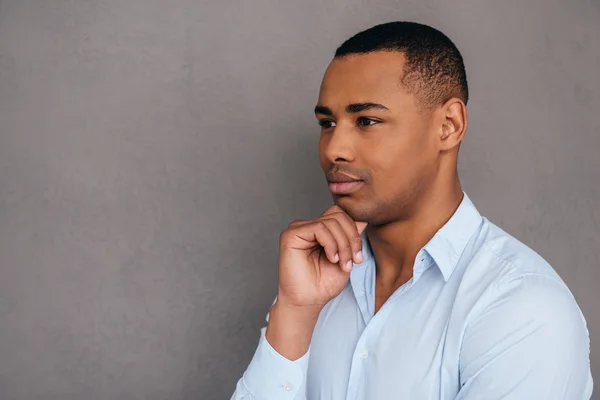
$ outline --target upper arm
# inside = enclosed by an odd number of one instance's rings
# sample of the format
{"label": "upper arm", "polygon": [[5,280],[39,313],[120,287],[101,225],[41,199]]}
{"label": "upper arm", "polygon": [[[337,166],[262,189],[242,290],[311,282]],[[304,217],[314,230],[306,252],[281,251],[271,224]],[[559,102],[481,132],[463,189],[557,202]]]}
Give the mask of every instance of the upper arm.
{"label": "upper arm", "polygon": [[553,400],[590,399],[592,384],[589,359],[589,336],[585,321],[573,296],[563,283],[541,275],[526,275],[505,283],[498,287],[496,293],[480,314],[466,328],[460,356],[460,390],[456,400],[511,399],[540,399]]}

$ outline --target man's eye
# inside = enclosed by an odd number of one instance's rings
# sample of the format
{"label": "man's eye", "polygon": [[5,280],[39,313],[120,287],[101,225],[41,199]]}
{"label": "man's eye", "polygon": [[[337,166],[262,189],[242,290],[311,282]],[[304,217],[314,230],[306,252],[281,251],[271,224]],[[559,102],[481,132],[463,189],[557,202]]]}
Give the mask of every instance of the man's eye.
{"label": "man's eye", "polygon": [[357,121],[357,124],[362,127],[366,127],[374,125],[380,122],[378,121],[370,118],[364,117],[359,117]]}
{"label": "man's eye", "polygon": [[325,129],[328,129],[336,126],[334,121],[328,120],[320,120],[319,123],[320,126]]}

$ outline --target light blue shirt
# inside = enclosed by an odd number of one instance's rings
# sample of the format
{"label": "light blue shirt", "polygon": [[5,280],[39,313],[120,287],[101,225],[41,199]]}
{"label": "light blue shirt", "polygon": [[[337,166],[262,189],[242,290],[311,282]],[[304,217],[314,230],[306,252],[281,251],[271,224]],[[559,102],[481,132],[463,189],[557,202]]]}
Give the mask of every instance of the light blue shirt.
{"label": "light blue shirt", "polygon": [[325,306],[320,314],[308,352],[298,360],[291,361],[278,354],[265,339],[266,327],[262,329],[258,347],[250,364],[238,383],[232,399],[259,400],[390,400],[394,399],[439,400],[590,400],[593,385],[589,359],[589,336],[585,320],[571,292],[553,269],[542,257],[479,214],[466,193],[457,211],[421,250],[415,260],[413,278],[394,292],[375,315],[375,262],[366,234],[362,235],[364,262],[354,266],[346,288]]}

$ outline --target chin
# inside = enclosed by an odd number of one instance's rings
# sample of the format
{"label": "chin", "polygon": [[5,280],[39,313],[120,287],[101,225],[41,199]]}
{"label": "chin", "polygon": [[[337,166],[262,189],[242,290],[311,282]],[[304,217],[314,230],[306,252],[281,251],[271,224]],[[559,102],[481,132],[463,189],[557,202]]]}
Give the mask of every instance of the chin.
{"label": "chin", "polygon": [[351,199],[347,197],[339,197],[334,199],[334,203],[342,209],[346,213],[355,221],[368,222],[371,220],[372,214],[368,208],[364,204],[358,203],[351,201],[346,201]]}
{"label": "chin", "polygon": [[379,227],[396,221],[403,218],[398,218],[396,213],[390,213],[390,209],[379,205],[366,203],[364,200],[360,201],[354,201],[349,197],[339,197],[333,201],[355,221],[366,222],[372,227]]}

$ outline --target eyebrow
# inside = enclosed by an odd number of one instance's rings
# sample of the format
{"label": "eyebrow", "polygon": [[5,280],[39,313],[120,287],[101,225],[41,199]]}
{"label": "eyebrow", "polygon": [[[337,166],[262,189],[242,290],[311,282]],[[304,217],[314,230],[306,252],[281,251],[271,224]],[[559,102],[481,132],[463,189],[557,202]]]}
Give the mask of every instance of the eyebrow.
{"label": "eyebrow", "polygon": [[[381,104],[369,102],[362,103],[357,103],[349,104],[346,108],[346,112],[351,113],[356,113],[360,112],[374,109],[384,111],[389,111],[388,108]],[[328,107],[320,105],[315,106],[315,114],[321,114],[329,116],[332,116],[333,114],[332,110]]]}

